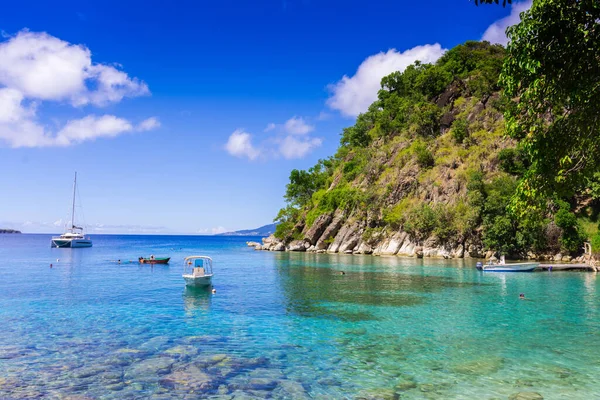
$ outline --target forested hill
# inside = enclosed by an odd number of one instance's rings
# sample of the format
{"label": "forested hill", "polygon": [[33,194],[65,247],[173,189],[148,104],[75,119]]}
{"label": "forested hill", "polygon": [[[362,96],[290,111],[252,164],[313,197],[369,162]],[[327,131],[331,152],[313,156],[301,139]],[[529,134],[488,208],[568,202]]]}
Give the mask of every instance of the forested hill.
{"label": "forested hill", "polygon": [[292,170],[285,197],[289,205],[280,211],[276,219],[279,223],[275,235],[266,242],[264,248],[273,248],[303,251],[390,254],[455,257],[481,257],[494,251],[520,257],[561,254],[561,258],[579,255],[583,241],[596,227],[592,221],[597,213],[597,202],[590,195],[573,198],[548,198],[548,209],[531,211],[516,218],[509,206],[519,178],[528,166],[528,158],[505,133],[503,112],[508,103],[497,84],[505,56],[505,48],[485,42],[468,42],[451,49],[435,65],[416,63],[402,72],[395,72],[383,79],[377,100],[356,121],[354,125],[343,130],[337,153],[306,171]]}
{"label": "forested hill", "polygon": [[219,234],[219,236],[267,236],[273,234],[276,228],[276,224],[268,224],[254,229],[242,230],[231,232],[227,232]]}

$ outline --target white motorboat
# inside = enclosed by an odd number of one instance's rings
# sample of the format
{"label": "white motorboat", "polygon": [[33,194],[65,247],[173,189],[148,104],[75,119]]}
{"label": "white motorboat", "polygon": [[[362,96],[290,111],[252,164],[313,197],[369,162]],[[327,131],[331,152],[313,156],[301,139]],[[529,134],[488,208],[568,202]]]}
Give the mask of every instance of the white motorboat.
{"label": "white motorboat", "polygon": [[195,287],[206,287],[211,286],[213,274],[212,265],[212,258],[205,256],[189,256],[184,259],[184,269],[183,276],[186,286]]}
{"label": "white motorboat", "polygon": [[73,197],[70,226],[66,232],[59,236],[52,237],[51,242],[51,247],[64,248],[75,248],[92,247],[92,242],[90,238],[85,236],[83,232],[83,228],[75,225],[75,199],[76,195],[77,173],[75,173],[75,176],[73,188]]}
{"label": "white motorboat", "polygon": [[476,263],[476,268],[479,270],[489,272],[532,272],[539,266],[539,262],[508,263],[505,262],[504,256],[501,256],[500,260],[496,262],[491,260],[484,264],[481,262]]}

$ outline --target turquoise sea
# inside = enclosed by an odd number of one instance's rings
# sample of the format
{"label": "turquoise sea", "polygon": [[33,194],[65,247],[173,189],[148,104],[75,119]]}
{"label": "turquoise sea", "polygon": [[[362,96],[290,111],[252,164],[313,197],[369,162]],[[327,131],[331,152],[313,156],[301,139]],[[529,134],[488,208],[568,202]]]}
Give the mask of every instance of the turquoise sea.
{"label": "turquoise sea", "polygon": [[[477,272],[472,261],[421,260],[386,257],[257,252],[245,246],[246,237],[154,236],[93,235],[93,249],[50,249],[50,235],[0,235],[0,399],[169,399],[174,398],[401,399],[506,399],[519,392],[538,392],[545,399],[600,399],[600,324],[599,277],[593,273],[551,272],[516,274]],[[181,275],[184,256],[204,254],[214,258],[216,292],[185,289]],[[151,255],[172,257],[170,265],[140,265],[135,262],[115,262]]]}

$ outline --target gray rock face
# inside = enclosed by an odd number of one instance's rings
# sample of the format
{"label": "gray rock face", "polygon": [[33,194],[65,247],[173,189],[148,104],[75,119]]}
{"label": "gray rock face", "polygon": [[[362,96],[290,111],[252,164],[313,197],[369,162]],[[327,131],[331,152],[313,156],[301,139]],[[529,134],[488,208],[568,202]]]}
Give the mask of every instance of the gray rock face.
{"label": "gray rock face", "polygon": [[255,250],[279,251],[283,251],[285,250],[285,246],[282,241],[276,238],[272,235],[269,235],[271,236],[262,239],[263,245],[261,246],[259,245],[255,246]]}
{"label": "gray rock face", "polygon": [[415,254],[417,258],[423,258],[424,256],[423,247],[419,246],[416,246],[415,249]]}
{"label": "gray rock face", "polygon": [[353,225],[343,241],[339,247],[338,251],[346,253],[352,253],[358,245],[360,240],[361,240],[361,236],[356,225]]}
{"label": "gray rock face", "polygon": [[342,225],[343,215],[337,214],[323,232],[321,236],[317,241],[315,245],[316,249],[323,250],[321,249],[326,249],[329,245],[330,240],[334,238],[338,232]]}
{"label": "gray rock face", "polygon": [[465,253],[464,248],[465,247],[461,244],[459,244],[454,250],[453,248],[452,254],[451,252],[453,258],[463,258]]}
{"label": "gray rock face", "polygon": [[331,214],[323,214],[316,219],[310,229],[306,232],[305,236],[305,240],[309,242],[311,245],[315,245],[316,243],[332,220]]}
{"label": "gray rock face", "polygon": [[356,221],[352,223],[346,224],[341,227],[330,246],[327,248],[327,252],[332,253],[341,252],[339,253],[344,253],[349,251],[352,252],[357,248],[362,238],[362,225]]}
{"label": "gray rock face", "polygon": [[372,254],[373,252],[373,251],[372,247],[364,242],[361,242],[356,251],[355,250],[355,254]]}
{"label": "gray rock face", "polygon": [[288,250],[290,251],[303,252],[307,250],[306,246],[306,242],[305,242],[301,240],[295,240],[291,242],[290,242],[288,246]]}
{"label": "gray rock face", "polygon": [[351,229],[349,225],[345,225],[341,227],[330,246],[326,250],[331,253],[337,253],[340,247],[343,243],[346,237],[349,233]]}
{"label": "gray rock face", "polygon": [[400,232],[395,234],[390,238],[384,241],[374,250],[374,254],[379,255],[396,255],[402,246],[408,235],[406,232]]}

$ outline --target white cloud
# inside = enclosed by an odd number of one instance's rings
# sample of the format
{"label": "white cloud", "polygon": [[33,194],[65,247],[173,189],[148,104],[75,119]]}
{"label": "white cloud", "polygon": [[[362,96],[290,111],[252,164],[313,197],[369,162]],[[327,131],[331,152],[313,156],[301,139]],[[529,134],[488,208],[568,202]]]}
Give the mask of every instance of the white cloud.
{"label": "white cloud", "polygon": [[278,131],[283,133],[292,134],[303,135],[314,131],[315,127],[307,123],[303,117],[294,116],[282,124],[269,123],[264,130],[264,132]]}
{"label": "white cloud", "polygon": [[0,123],[14,123],[31,116],[36,111],[32,108],[28,109],[21,104],[25,98],[22,93],[14,89],[4,88],[0,90]]}
{"label": "white cloud", "polygon": [[206,228],[199,229],[195,232],[198,234],[205,235],[215,235],[228,232],[228,231],[225,227],[219,226],[218,227]]}
{"label": "white cloud", "polygon": [[302,117],[294,116],[281,124],[269,123],[263,132],[273,132],[261,142],[257,148],[252,143],[252,138],[251,134],[239,129],[232,133],[227,142],[225,148],[230,154],[239,157],[246,157],[250,160],[254,160],[260,156],[271,158],[277,158],[282,157],[286,159],[293,159],[305,157],[311,151],[322,144],[322,139],[313,137],[309,134],[315,130],[315,126],[311,125]]}
{"label": "white cloud", "polygon": [[324,111],[321,111],[317,117],[316,116],[317,121],[322,121],[327,120],[331,118],[331,114]]}
{"label": "white cloud", "polygon": [[287,159],[293,159],[302,158],[315,148],[320,146],[322,144],[322,140],[319,138],[313,138],[307,137],[303,138],[299,138],[295,136],[289,135],[284,138],[281,142],[279,146],[279,150],[282,156]]}
{"label": "white cloud", "polygon": [[123,133],[134,131],[145,131],[158,128],[160,124],[156,117],[148,118],[135,127],[128,120],[111,115],[96,116],[91,114],[83,118],[69,120],[62,127],[55,130],[49,129],[38,121],[37,112],[40,104],[49,101],[67,102],[74,106],[89,104],[98,106],[121,101],[124,97],[149,94],[146,84],[109,65],[92,63],[90,50],[81,45],[75,45],[44,33],[21,31],[15,36],[10,36],[4,42],[0,42],[0,139],[12,147],[66,146],[101,137],[113,137]]}
{"label": "white cloud", "polygon": [[86,226],[87,233],[123,233],[136,234],[134,233],[143,234],[171,233],[169,228],[162,226],[129,225],[116,225],[97,223],[92,225]]}
{"label": "white cloud", "polygon": [[211,232],[214,236],[214,234],[218,234],[227,232],[227,229],[225,227],[219,226],[217,227],[215,227],[211,228]]}
{"label": "white cloud", "polygon": [[283,128],[287,133],[292,134],[303,135],[309,133],[313,131],[315,127],[306,123],[302,117],[296,117],[294,116],[288,120],[284,123]]}
{"label": "white cloud", "polygon": [[418,46],[402,52],[393,49],[370,56],[361,63],[353,77],[344,76],[339,82],[328,86],[333,95],[327,101],[327,105],[332,109],[340,111],[343,115],[353,117],[367,110],[371,103],[377,99],[377,94],[380,88],[381,78],[395,71],[401,71],[418,60],[424,63],[433,63],[442,56],[446,50],[437,44]]}
{"label": "white cloud", "polygon": [[482,40],[500,44],[506,46],[508,42],[508,39],[505,32],[507,28],[520,22],[520,13],[529,9],[533,2],[529,0],[528,1],[512,4],[510,15],[497,21],[488,27],[483,35]]}
{"label": "white cloud", "polygon": [[[157,128],[160,124],[156,118],[150,118],[142,122],[135,128],[128,120],[111,115],[96,116],[90,115],[80,119],[69,120],[62,128],[55,133],[45,128],[34,119],[35,113],[22,107],[19,102],[15,115],[21,114],[20,119],[4,120],[0,111],[0,137],[13,148],[24,147],[35,147],[68,146],[104,137],[114,137],[120,134],[135,131],[144,131]],[[3,102],[3,93],[4,89],[0,89],[0,108]]]}
{"label": "white cloud", "polygon": [[141,131],[147,131],[156,129],[160,127],[161,125],[159,121],[156,117],[152,117],[143,121],[137,126],[136,130]]}
{"label": "white cloud", "polygon": [[43,32],[39,33],[24,30],[0,44],[0,84],[6,87],[18,90],[27,98],[58,101],[68,101],[76,107],[87,104],[102,105],[113,102],[117,102],[127,96],[137,96],[149,94],[147,85],[136,78],[131,78],[124,72],[110,65],[92,63],[90,50],[84,46],[69,43]]}
{"label": "white cloud", "polygon": [[253,146],[251,140],[251,135],[243,130],[241,129],[236,129],[230,136],[225,146],[225,148],[229,154],[238,157],[246,157],[250,160],[254,160],[260,155],[260,151]]}
{"label": "white cloud", "polygon": [[76,143],[80,143],[87,140],[92,140],[101,137],[113,137],[125,132],[129,132],[134,129],[130,122],[124,119],[116,117],[112,115],[106,115],[99,117],[93,115],[89,115],[81,119],[68,121],[66,125],[60,130],[54,140],[55,143],[60,146],[67,146]]}

